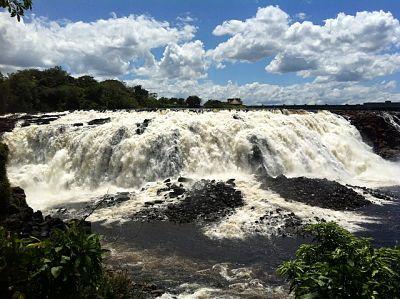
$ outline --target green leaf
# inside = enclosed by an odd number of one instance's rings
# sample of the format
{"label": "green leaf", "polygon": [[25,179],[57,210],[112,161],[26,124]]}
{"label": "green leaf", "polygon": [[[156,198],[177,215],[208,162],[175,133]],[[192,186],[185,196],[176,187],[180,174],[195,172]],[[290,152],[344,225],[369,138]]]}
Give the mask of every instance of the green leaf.
{"label": "green leaf", "polygon": [[61,258],[61,263],[64,264],[66,264],[69,260],[70,262],[70,257],[66,256],[63,255]]}
{"label": "green leaf", "polygon": [[297,298],[302,299],[312,299],[317,298],[319,297],[317,292],[312,292],[314,293],[308,293],[303,295]]}
{"label": "green leaf", "polygon": [[51,273],[55,279],[56,278],[61,274],[61,271],[63,267],[62,266],[58,266],[56,267],[52,267],[51,269]]}

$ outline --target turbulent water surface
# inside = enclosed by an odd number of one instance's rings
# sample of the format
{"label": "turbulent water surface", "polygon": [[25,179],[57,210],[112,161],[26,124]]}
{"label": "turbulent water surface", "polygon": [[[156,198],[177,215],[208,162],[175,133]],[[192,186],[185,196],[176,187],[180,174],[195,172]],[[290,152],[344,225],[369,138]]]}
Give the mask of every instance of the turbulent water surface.
{"label": "turbulent water surface", "polygon": [[[363,186],[371,188],[400,185],[400,164],[382,159],[362,140],[359,132],[344,118],[328,112],[244,111],[193,112],[187,111],[128,112],[91,112],[67,113],[49,124],[24,126],[19,125],[11,132],[3,135],[11,153],[8,170],[11,182],[24,188],[30,205],[34,208],[50,211],[63,207],[79,207],[107,193],[128,192],[128,199],[118,204],[96,210],[89,219],[98,223],[98,230],[110,235],[118,233],[125,242],[119,244],[119,258],[125,257],[124,263],[136,263],[139,255],[142,260],[169,264],[164,268],[181,267],[181,276],[198,274],[199,281],[190,281],[181,277],[176,279],[181,284],[179,292],[220,297],[222,288],[227,298],[239,292],[243,296],[249,290],[259,290],[265,296],[279,296],[279,289],[268,288],[262,283],[273,280],[266,274],[273,270],[261,265],[260,253],[272,256],[263,246],[274,244],[293,252],[297,240],[271,241],[284,224],[284,217],[277,217],[275,221],[261,224],[259,220],[263,215],[293,213],[303,221],[315,221],[315,216],[336,221],[353,231],[361,231],[364,223],[371,226],[380,222],[378,211],[372,216],[358,211],[335,211],[286,200],[268,188],[263,188],[254,172],[261,167],[271,176],[285,175],[291,177],[325,178],[354,186]],[[132,215],[142,210],[149,201],[165,200],[165,194],[158,190],[165,185],[164,180],[170,178],[174,183],[180,176],[192,179],[182,184],[187,190],[197,181],[204,179],[223,181],[235,178],[236,188],[242,192],[244,204],[223,218],[199,227],[195,225],[151,224],[144,225],[130,222]],[[375,211],[389,203],[384,200],[365,195],[374,203]],[[177,255],[179,259],[166,260],[163,246]],[[226,248],[213,256],[209,249]],[[216,277],[225,282],[218,284],[209,277]],[[202,281],[201,271],[206,271],[209,275]],[[283,256],[269,265],[276,266]],[[182,200],[178,197],[164,204]],[[246,260],[246,252],[254,258]],[[195,257],[190,253],[197,247]],[[177,276],[168,272],[171,279]]]}

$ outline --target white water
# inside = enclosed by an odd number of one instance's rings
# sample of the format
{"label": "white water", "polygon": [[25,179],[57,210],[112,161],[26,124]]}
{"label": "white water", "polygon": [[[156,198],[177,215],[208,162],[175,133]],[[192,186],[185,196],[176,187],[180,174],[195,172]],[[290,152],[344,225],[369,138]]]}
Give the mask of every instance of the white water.
{"label": "white water", "polygon": [[[253,223],[263,212],[278,206],[294,211],[306,218],[312,218],[312,213],[350,221],[357,217],[350,213],[337,215],[329,210],[288,203],[271,192],[259,189],[251,174],[256,162],[252,161],[254,145],[258,147],[262,154],[265,167],[271,175],[303,176],[325,178],[351,184],[369,186],[400,185],[400,164],[386,161],[373,153],[370,147],[362,142],[359,132],[343,118],[328,112],[311,113],[307,112],[267,111],[234,112],[226,111],[195,113],[187,111],[133,112],[81,112],[68,113],[48,125],[18,127],[3,137],[10,149],[9,176],[12,183],[25,189],[29,204],[36,209],[46,209],[56,204],[84,200],[109,192],[138,190],[147,183],[154,182],[150,187],[119,207],[104,210],[93,216],[109,220],[117,219],[140,209],[149,197],[155,197],[158,182],[170,177],[186,176],[194,178],[236,178],[248,204],[227,219],[208,230],[206,234],[216,237],[226,236],[239,237],[251,230],[245,222]],[[146,119],[152,120],[141,136],[136,134],[137,125]],[[112,122],[90,126],[86,123],[93,119],[110,117]],[[80,122],[85,123],[80,128],[71,125]],[[255,206],[254,210],[249,209],[250,205]]]}

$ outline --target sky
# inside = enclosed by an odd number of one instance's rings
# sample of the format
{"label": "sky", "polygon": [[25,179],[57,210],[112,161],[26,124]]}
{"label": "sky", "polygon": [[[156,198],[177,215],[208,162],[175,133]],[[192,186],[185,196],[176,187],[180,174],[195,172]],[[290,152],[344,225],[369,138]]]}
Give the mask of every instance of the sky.
{"label": "sky", "polygon": [[77,0],[33,0],[33,7],[19,23],[6,12],[0,10],[0,71],[5,74],[28,68],[47,68],[60,65],[74,76],[91,75],[100,80],[112,78],[123,80],[129,85],[141,85],[160,96],[170,96],[185,97],[196,94],[205,100],[212,99],[224,100],[230,97],[241,97],[246,104],[348,104],[375,101],[400,101],[400,22],[400,1],[338,0],[290,0],[272,1],[250,0],[145,0],[141,1]]}

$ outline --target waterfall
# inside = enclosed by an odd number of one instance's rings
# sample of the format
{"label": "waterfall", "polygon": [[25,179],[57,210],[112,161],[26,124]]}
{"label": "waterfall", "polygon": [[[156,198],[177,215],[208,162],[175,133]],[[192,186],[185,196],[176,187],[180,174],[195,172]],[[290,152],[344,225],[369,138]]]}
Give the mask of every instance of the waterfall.
{"label": "waterfall", "polygon": [[[69,113],[46,125],[17,126],[12,132],[5,134],[3,138],[10,148],[10,157],[8,170],[11,182],[26,189],[28,196],[36,190],[44,198],[47,191],[56,197],[77,190],[88,193],[98,191],[105,192],[110,188],[130,189],[139,188],[145,183],[180,176],[194,176],[198,177],[223,174],[234,178],[241,174],[249,175],[258,167],[263,166],[270,175],[304,176],[323,178],[362,185],[387,185],[400,183],[400,166],[394,163],[386,161],[374,154],[369,146],[363,142],[358,131],[345,119],[329,112],[248,111],[219,111],[213,112],[167,111],[153,112],[122,111],[112,112],[78,111]],[[109,119],[108,121],[90,125],[92,119]]]}

